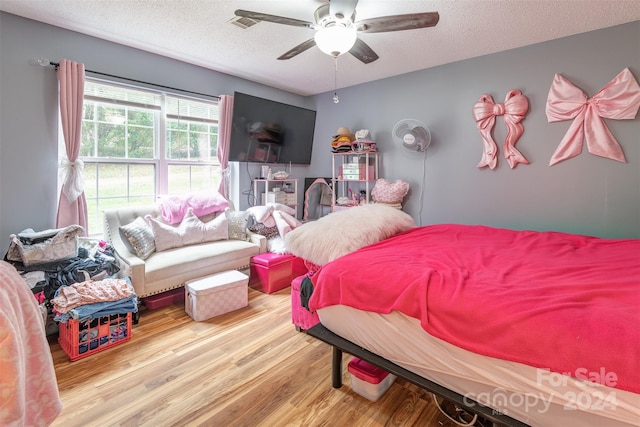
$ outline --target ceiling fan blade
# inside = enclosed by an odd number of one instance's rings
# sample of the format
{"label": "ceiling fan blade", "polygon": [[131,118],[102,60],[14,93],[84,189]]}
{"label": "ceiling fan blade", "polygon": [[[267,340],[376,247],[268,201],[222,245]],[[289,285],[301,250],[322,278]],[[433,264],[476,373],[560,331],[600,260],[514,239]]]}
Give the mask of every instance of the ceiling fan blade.
{"label": "ceiling fan blade", "polygon": [[365,64],[371,63],[379,58],[379,57],[365,42],[358,38],[353,47],[349,51],[353,56]]}
{"label": "ceiling fan blade", "polygon": [[315,40],[312,38],[296,46],[276,59],[280,60],[288,60],[301,53],[316,45]]}
{"label": "ceiling fan blade", "polygon": [[373,33],[397,31],[416,29],[435,26],[439,20],[439,12],[426,12],[424,13],[417,13],[370,18],[356,22],[355,25],[359,32],[369,33]]}
{"label": "ceiling fan blade", "polygon": [[296,19],[273,15],[257,12],[248,11],[239,9],[234,12],[236,16],[249,18],[255,20],[264,21],[281,24],[300,27],[311,28],[313,27],[313,23]]}
{"label": "ceiling fan blade", "polygon": [[358,0],[330,0],[329,7],[330,15],[338,18],[339,19],[350,19],[354,15]]}

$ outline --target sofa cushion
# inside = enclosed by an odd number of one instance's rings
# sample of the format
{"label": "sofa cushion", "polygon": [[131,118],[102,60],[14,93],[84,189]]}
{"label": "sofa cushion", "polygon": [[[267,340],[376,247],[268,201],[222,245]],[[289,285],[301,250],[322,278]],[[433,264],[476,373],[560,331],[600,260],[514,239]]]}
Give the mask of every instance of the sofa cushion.
{"label": "sofa cushion", "polygon": [[137,256],[142,259],[147,259],[155,250],[155,243],[153,231],[147,222],[141,217],[137,217],[135,220],[125,225],[119,227],[120,231],[125,235],[126,239],[129,243]]}
{"label": "sofa cushion", "polygon": [[204,269],[215,271],[215,264],[223,264],[246,257],[247,266],[251,256],[258,254],[260,250],[254,243],[233,239],[228,240],[211,242],[171,249],[160,252],[156,252],[145,261],[145,281],[151,283],[164,280],[168,277],[176,277],[189,275],[193,278],[199,277],[193,272]]}

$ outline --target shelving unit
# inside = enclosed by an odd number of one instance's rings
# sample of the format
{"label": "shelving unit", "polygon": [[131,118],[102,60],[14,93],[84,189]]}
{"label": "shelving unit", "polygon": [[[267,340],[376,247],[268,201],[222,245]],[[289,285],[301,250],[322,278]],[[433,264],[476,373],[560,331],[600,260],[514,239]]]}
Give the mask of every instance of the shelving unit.
{"label": "shelving unit", "polygon": [[253,192],[256,205],[264,205],[267,203],[279,203],[291,207],[296,210],[296,218],[298,218],[298,179],[253,179]]}
{"label": "shelving unit", "polygon": [[[375,183],[379,176],[379,154],[376,152],[365,152],[361,153],[351,152],[346,152],[342,153],[332,153],[332,182],[333,192],[331,208],[332,212],[360,204],[365,203],[370,203],[371,199],[371,191]],[[338,201],[346,197],[350,202],[346,204],[338,203]],[[354,194],[356,198],[354,201]]]}

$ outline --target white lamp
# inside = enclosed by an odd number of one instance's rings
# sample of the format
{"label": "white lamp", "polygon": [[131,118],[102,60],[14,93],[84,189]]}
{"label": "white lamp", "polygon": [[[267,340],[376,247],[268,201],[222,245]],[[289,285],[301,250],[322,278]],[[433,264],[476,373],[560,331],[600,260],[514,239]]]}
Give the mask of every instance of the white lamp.
{"label": "white lamp", "polygon": [[339,24],[322,28],[316,32],[314,37],[316,44],[321,51],[329,55],[336,57],[349,51],[355,43],[357,37],[355,28],[346,27]]}

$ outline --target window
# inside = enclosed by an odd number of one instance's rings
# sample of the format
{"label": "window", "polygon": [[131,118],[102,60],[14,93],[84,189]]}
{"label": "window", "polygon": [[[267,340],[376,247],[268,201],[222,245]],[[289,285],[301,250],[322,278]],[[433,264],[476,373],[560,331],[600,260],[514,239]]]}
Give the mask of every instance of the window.
{"label": "window", "polygon": [[218,106],[216,102],[87,79],[85,87],[80,158],[85,164],[83,174],[88,211],[88,229],[90,236],[103,234],[103,210],[131,205],[152,204],[160,194],[182,194],[195,191],[218,188],[219,176],[219,163],[217,157],[218,119]]}

